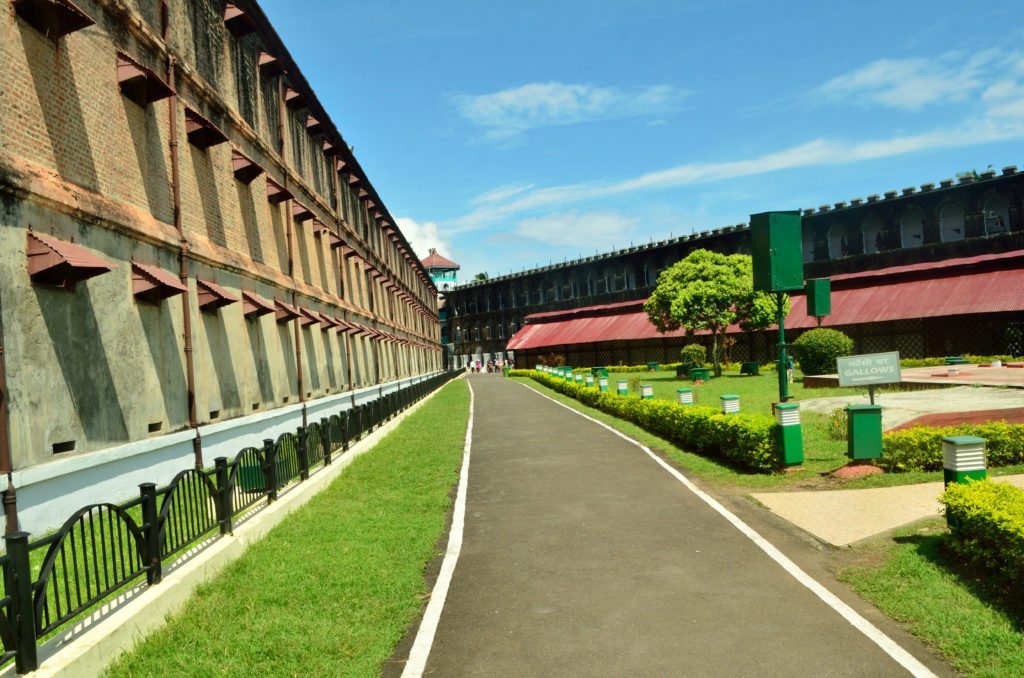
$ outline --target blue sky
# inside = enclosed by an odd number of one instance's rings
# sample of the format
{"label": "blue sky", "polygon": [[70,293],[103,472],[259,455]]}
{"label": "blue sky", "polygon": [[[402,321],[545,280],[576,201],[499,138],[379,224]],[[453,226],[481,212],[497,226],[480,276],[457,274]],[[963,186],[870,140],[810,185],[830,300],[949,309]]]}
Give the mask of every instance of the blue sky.
{"label": "blue sky", "polygon": [[261,4],[404,232],[422,256],[431,245],[462,265],[463,280],[482,270],[494,275],[639,242],[744,222],[754,212],[810,207],[943,179],[965,170],[1024,163],[1024,33],[1021,2],[758,2],[742,0],[479,2],[379,0],[373,3],[263,0]]}

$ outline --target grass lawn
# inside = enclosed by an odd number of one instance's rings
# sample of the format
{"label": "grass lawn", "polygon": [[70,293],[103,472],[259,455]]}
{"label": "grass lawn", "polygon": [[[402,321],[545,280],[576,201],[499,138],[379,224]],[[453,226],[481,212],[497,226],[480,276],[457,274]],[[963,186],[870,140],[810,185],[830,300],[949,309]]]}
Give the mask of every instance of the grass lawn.
{"label": "grass lawn", "polygon": [[861,546],[850,555],[870,562],[841,569],[840,577],[889,616],[905,623],[911,632],[936,647],[958,671],[974,676],[1024,676],[1024,599],[1013,600],[1007,592],[996,591],[984,585],[984,575],[966,569],[942,547],[947,528],[939,521],[933,521],[922,527],[904,529],[893,540]]}
{"label": "grass lawn", "polygon": [[200,586],[182,611],[107,669],[107,676],[192,675],[321,675],[376,676],[422,607],[427,593],[423,568],[437,554],[436,543],[443,533],[452,489],[457,482],[468,415],[469,395],[465,380],[450,383],[369,452],[356,460],[327,488],[286,519],[214,579]]}

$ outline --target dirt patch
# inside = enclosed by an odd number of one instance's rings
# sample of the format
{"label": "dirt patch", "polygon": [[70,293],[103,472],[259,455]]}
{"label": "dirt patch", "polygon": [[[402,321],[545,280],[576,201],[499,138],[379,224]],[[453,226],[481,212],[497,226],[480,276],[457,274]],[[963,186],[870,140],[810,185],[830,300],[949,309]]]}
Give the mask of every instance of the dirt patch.
{"label": "dirt patch", "polygon": [[898,425],[892,430],[899,430],[919,426],[928,426],[939,427],[954,426],[964,424],[978,424],[996,421],[1003,421],[1016,424],[1024,423],[1024,407],[989,410],[979,410],[964,412],[955,412],[939,413],[924,415]]}

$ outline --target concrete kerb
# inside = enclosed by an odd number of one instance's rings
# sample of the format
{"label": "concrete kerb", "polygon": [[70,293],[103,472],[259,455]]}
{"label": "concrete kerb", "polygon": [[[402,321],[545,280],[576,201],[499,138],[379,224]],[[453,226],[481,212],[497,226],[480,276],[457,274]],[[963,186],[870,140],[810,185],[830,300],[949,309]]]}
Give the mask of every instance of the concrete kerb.
{"label": "concrete kerb", "polygon": [[[437,390],[353,446],[342,456],[320,470],[237,527],[232,534],[214,540],[211,545],[165,573],[160,584],[148,587],[141,585],[124,592],[87,619],[81,621],[69,632],[58,635],[39,648],[41,666],[33,675],[75,677],[99,675],[112,660],[167,622],[168,617],[182,608],[198,585],[211,579],[229,564],[244,554],[250,545],[259,541],[287,516],[301,507],[338,477],[353,460],[374,448],[378,442],[435,395]],[[15,677],[13,663],[0,673],[1,678]]]}

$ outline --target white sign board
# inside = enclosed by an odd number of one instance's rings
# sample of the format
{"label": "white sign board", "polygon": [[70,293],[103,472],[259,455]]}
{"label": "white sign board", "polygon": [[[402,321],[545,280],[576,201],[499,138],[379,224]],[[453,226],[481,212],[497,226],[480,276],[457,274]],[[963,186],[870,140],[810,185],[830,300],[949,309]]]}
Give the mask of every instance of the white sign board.
{"label": "white sign board", "polygon": [[900,361],[898,351],[837,358],[837,369],[840,387],[865,386],[882,384],[897,383],[901,381]]}

